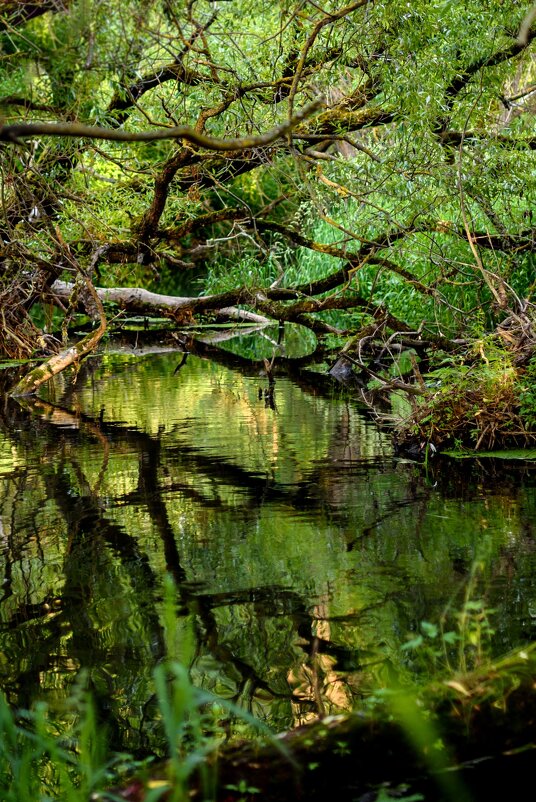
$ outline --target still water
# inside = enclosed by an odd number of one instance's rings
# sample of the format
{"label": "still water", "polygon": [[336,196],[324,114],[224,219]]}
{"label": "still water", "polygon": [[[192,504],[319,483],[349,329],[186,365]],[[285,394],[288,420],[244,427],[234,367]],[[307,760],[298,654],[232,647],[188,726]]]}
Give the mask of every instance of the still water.
{"label": "still water", "polygon": [[[0,684],[12,704],[27,707],[40,698],[60,706],[82,669],[107,719],[116,748],[135,750],[158,748],[151,673],[166,652],[162,606],[164,577],[171,573],[177,585],[176,640],[180,659],[188,665],[195,683],[245,708],[277,729],[289,728],[320,714],[359,707],[375,687],[402,681],[428,661],[445,661],[429,647],[418,660],[402,646],[426,621],[459,631],[478,648],[500,653],[536,637],[535,467],[525,462],[447,464],[443,459],[427,467],[394,456],[388,435],[380,434],[354,402],[320,395],[283,377],[277,380],[273,406],[265,400],[266,376],[246,375],[192,355],[179,370],[180,353],[142,355],[106,355],[86,362],[74,382],[61,376],[38,402],[4,402],[0,420]],[[473,611],[460,623],[463,600],[475,602]],[[456,649],[447,658],[456,669]]]}

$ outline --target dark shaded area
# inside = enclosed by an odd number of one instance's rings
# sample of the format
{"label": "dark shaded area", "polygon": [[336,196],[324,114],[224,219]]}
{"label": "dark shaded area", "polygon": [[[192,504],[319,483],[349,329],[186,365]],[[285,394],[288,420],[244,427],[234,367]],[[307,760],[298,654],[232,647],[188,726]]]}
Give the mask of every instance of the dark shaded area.
{"label": "dark shaded area", "polygon": [[[218,778],[227,800],[238,800],[238,782],[257,789],[267,801],[339,799],[366,802],[375,802],[380,792],[395,799],[417,794],[432,802],[478,802],[489,799],[524,798],[530,785],[534,756],[532,736],[536,714],[536,695],[534,689],[534,648],[522,655],[509,658],[481,672],[457,678],[451,687],[433,685],[419,693],[393,694],[373,714],[332,717],[279,736],[279,743],[227,745],[218,752]],[[143,783],[134,780],[120,795],[131,802],[141,802],[145,797]],[[162,768],[154,774],[164,776]]]}

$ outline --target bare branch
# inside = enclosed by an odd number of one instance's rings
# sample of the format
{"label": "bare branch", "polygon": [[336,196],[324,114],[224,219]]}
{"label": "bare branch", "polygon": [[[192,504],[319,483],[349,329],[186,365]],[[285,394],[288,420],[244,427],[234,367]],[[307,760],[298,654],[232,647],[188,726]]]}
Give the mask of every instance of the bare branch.
{"label": "bare branch", "polygon": [[[523,48],[527,46],[530,40],[532,26],[536,19],[536,5],[534,5],[527,14],[521,26],[516,40],[518,45]],[[533,32],[532,36],[534,36]]]}

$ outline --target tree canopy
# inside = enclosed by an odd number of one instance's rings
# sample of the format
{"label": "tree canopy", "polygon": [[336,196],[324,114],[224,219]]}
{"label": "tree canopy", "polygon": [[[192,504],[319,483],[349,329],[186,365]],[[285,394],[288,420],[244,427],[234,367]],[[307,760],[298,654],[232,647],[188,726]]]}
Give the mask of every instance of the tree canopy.
{"label": "tree canopy", "polygon": [[[447,1],[358,0],[350,3],[281,0],[260,6],[250,0],[106,0],[45,0],[4,4],[0,17],[0,80],[2,188],[1,315],[0,349],[8,356],[26,357],[60,347],[45,333],[45,318],[36,305],[53,303],[63,311],[63,332],[80,306],[101,325],[72,355],[73,361],[95,346],[113,313],[102,307],[103,288],[137,287],[181,298],[176,305],[131,292],[115,297],[129,312],[163,312],[184,323],[221,309],[236,315],[239,310],[306,327],[340,350],[370,338],[386,343],[412,339],[449,350],[460,340],[477,341],[503,323],[502,342],[518,348],[532,340],[530,308],[534,285],[535,108],[534,9],[515,0]],[[63,351],[54,357],[60,370],[66,365]]]}

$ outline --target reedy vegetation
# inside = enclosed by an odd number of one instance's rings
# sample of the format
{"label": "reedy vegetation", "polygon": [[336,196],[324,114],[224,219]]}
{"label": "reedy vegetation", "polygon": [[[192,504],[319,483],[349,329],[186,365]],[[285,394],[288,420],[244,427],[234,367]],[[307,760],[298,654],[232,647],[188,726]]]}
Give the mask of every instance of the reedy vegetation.
{"label": "reedy vegetation", "polygon": [[107,726],[99,719],[91,692],[86,688],[88,677],[84,670],[80,673],[70,696],[60,710],[50,711],[45,703],[38,703],[30,710],[11,710],[4,694],[0,692],[0,791],[5,802],[48,802],[54,798],[68,802],[87,802],[91,799],[109,802],[124,799],[119,787],[132,781],[127,798],[155,802],[163,797],[170,802],[183,802],[190,798],[189,790],[195,781],[203,802],[210,802],[216,796],[216,765],[207,761],[207,755],[215,755],[217,744],[225,739],[224,722],[231,714],[251,725],[259,736],[266,736],[283,756],[290,758],[288,750],[275,739],[266,726],[232,703],[194,686],[184,661],[193,647],[189,637],[178,642],[176,622],[176,588],[171,577],[166,576],[164,586],[163,621],[167,656],[153,670],[154,695],[157,703],[156,719],[166,747],[163,757],[169,758],[165,765],[161,760],[156,770],[153,765],[154,755],[141,760],[128,753],[116,753],[109,748]]}
{"label": "reedy vegetation", "polygon": [[[352,353],[369,379],[363,345],[397,344],[428,360],[432,349],[460,353],[459,362],[475,365],[473,376],[488,364],[487,347],[500,348],[514,370],[513,436],[526,436],[525,420],[519,418],[519,365],[529,358],[533,342],[531,301],[534,287],[534,63],[530,6],[509,0],[474,0],[438,3],[360,0],[349,4],[289,2],[272,3],[145,0],[7,4],[1,15],[0,101],[4,116],[2,155],[2,351],[11,356],[31,356],[39,346],[48,348],[31,313],[38,301],[58,303],[51,288],[59,277],[77,286],[64,313],[63,330],[79,305],[100,321],[99,335],[80,346],[82,354],[96,345],[107,320],[92,285],[139,286],[170,292],[194,274],[199,294],[173,315],[181,322],[238,303],[276,320],[293,322],[313,330],[319,339],[335,333],[339,349],[353,337]],[[324,105],[273,141],[237,144],[234,150],[219,153],[204,138],[258,137],[281,126],[318,98]],[[102,127],[125,136],[190,126],[184,139],[120,142],[78,136],[77,124]],[[431,392],[425,386],[407,431],[430,439],[419,423],[435,406],[421,408]],[[73,125],[73,139],[46,135],[39,122]],[[493,422],[476,432],[476,442],[489,446],[499,427]],[[10,125],[30,124],[17,143]],[[438,443],[458,435],[447,430],[436,437]],[[132,312],[138,308],[131,297],[122,305]],[[474,403],[482,410],[486,394],[481,391]],[[510,329],[495,329],[507,317]],[[69,362],[60,354],[58,370]]]}

